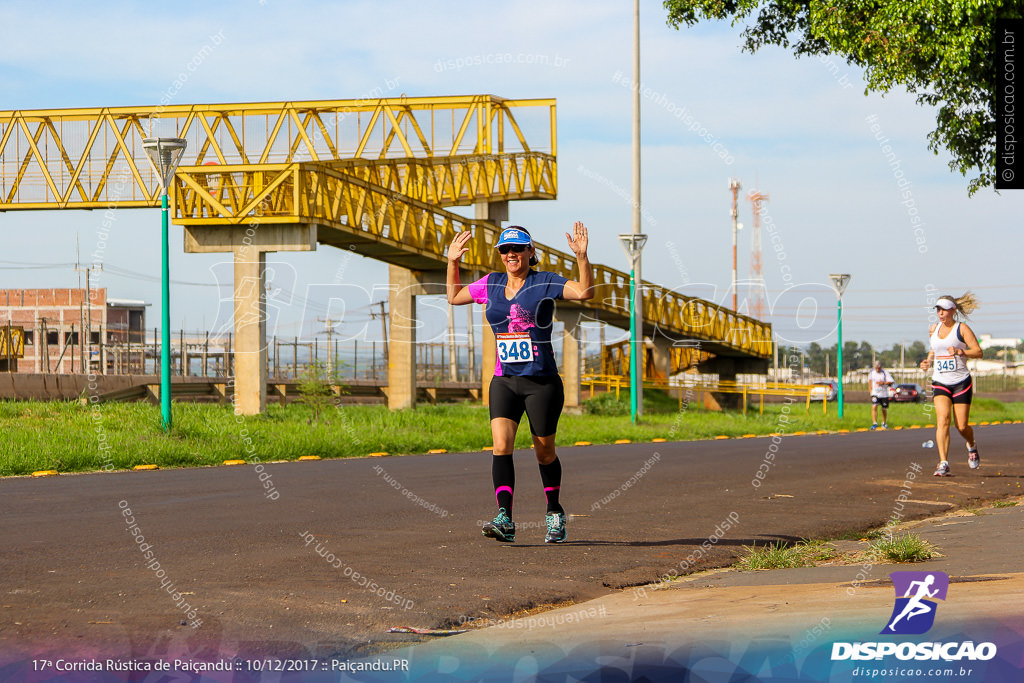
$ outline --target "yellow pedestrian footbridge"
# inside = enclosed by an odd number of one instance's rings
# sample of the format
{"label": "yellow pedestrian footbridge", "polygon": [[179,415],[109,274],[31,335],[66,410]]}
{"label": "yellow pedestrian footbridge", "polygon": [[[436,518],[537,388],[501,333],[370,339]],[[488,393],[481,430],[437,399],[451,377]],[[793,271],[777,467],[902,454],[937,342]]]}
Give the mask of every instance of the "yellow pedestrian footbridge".
{"label": "yellow pedestrian footbridge", "polygon": [[[245,415],[263,411],[266,403],[265,253],[314,250],[323,243],[391,264],[392,372],[388,397],[393,408],[415,401],[414,358],[400,344],[415,341],[415,295],[443,293],[446,248],[456,234],[469,229],[474,234],[463,262],[466,278],[503,268],[494,246],[510,201],[557,198],[556,104],[554,99],[507,99],[490,95],[316,101],[0,111],[0,210],[141,208],[161,205],[160,179],[147,160],[142,140],[149,137],[183,137],[188,143],[170,189],[174,223],[183,226],[186,252],[231,252],[235,262],[236,409]],[[764,369],[771,352],[771,326],[723,307],[644,280],[642,291],[644,336],[651,341],[658,370],[669,375],[698,363],[713,363],[723,376]],[[598,320],[627,329],[629,325],[629,274],[595,264],[596,296],[592,301],[558,305],[569,338],[581,320]],[[576,279],[574,256],[538,243],[539,267]],[[473,219],[447,210],[456,206],[474,206]],[[605,227],[590,239],[612,239]]]}

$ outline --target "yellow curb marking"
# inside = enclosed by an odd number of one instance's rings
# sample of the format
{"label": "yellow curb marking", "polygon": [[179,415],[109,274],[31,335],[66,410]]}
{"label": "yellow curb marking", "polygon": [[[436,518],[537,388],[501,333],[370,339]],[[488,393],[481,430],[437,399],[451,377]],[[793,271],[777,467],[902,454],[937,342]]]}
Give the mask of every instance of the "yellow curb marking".
{"label": "yellow curb marking", "polygon": [[143,465],[137,465],[133,467],[133,470],[139,471],[150,470],[158,470],[159,466],[152,464],[145,464]]}
{"label": "yellow curb marking", "polygon": [[236,459],[237,460],[225,460],[222,465],[240,465],[245,464],[245,461]]}
{"label": "yellow curb marking", "polygon": [[444,454],[448,452],[446,449],[431,449],[426,452],[429,454]]}
{"label": "yellow curb marking", "polygon": [[615,444],[627,444],[631,443],[631,440],[627,439],[619,439],[614,441]]}
{"label": "yellow curb marking", "polygon": [[308,461],[319,460],[322,458],[319,456],[312,455],[308,455],[306,456],[301,456],[297,459],[300,461]]}
{"label": "yellow curb marking", "polygon": [[592,445],[592,443],[588,441],[578,441],[573,445],[578,446],[587,446]]}
{"label": "yellow curb marking", "polygon": [[390,454],[387,452],[372,452],[367,455],[370,457],[380,457],[387,456]]}
{"label": "yellow curb marking", "polygon": [[651,440],[654,443],[662,443],[668,441],[664,438],[655,438]]}
{"label": "yellow curb marking", "polygon": [[41,470],[33,472],[31,476],[35,477],[54,476],[58,476],[58,470]]}

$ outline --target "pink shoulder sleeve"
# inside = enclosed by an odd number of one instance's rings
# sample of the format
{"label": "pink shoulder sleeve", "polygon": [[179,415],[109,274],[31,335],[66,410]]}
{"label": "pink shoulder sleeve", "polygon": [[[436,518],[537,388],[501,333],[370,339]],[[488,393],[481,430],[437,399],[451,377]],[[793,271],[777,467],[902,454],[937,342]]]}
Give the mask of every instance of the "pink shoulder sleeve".
{"label": "pink shoulder sleeve", "polygon": [[484,276],[484,277],[472,283],[467,286],[469,290],[474,302],[480,304],[487,304],[487,281],[489,276]]}

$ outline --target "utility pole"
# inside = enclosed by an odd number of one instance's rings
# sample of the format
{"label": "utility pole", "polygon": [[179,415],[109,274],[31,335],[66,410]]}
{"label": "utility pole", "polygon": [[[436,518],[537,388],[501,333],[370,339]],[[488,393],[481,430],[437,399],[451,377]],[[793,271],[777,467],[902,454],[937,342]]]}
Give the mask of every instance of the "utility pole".
{"label": "utility pole", "polygon": [[773,330],[773,358],[774,378],[775,382],[779,382],[778,357],[778,337]]}
{"label": "utility pole", "polygon": [[380,305],[380,314],[370,311],[371,318],[377,318],[378,316],[381,318],[384,349],[384,359],[386,362],[389,358],[389,350],[387,326],[387,316],[385,310],[385,301],[383,300],[370,305]]}
{"label": "utility pole", "polygon": [[737,278],[737,232],[742,226],[737,222],[738,216],[738,193],[741,188],[741,184],[739,178],[731,178],[729,181],[729,188],[732,194],[732,205],[730,214],[732,219],[732,306],[734,312],[738,311],[737,294],[738,285]]}
{"label": "utility pole", "polygon": [[92,270],[102,271],[102,264],[96,264],[83,268],[76,262],[75,271],[85,271],[86,283],[85,307],[86,313],[84,316],[84,325],[80,329],[85,334],[85,338],[81,343],[80,349],[82,354],[82,372],[86,374],[91,374],[91,324],[92,302],[90,279]]}
{"label": "utility pole", "polygon": [[333,374],[333,348],[332,341],[333,327],[331,319],[329,315],[327,318],[318,318],[318,321],[325,323],[327,339],[327,373],[329,381]]}

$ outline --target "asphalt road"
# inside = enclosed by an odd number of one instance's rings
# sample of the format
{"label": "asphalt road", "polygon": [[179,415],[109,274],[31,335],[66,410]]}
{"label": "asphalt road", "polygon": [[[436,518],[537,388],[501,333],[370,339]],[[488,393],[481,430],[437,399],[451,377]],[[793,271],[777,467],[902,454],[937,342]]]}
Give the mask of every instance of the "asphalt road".
{"label": "asphalt road", "polygon": [[921,446],[934,432],[925,429],[783,437],[770,454],[771,438],[562,448],[564,505],[571,516],[566,544],[544,545],[543,492],[532,452],[517,452],[516,544],[503,544],[481,537],[480,525],[494,516],[489,452],[283,463],[146,472],[124,472],[0,479],[0,662],[32,656],[109,656],[131,659],[168,657],[353,657],[415,642],[420,636],[385,633],[392,626],[436,627],[483,624],[518,610],[592,598],[624,587],[655,581],[674,569],[683,573],[731,563],[748,545],[835,535],[882,525],[896,512],[909,520],[1020,493],[1024,476],[1020,425],[977,426],[983,468],[971,472],[960,436],[953,436],[953,478],[934,478],[935,451]]}

